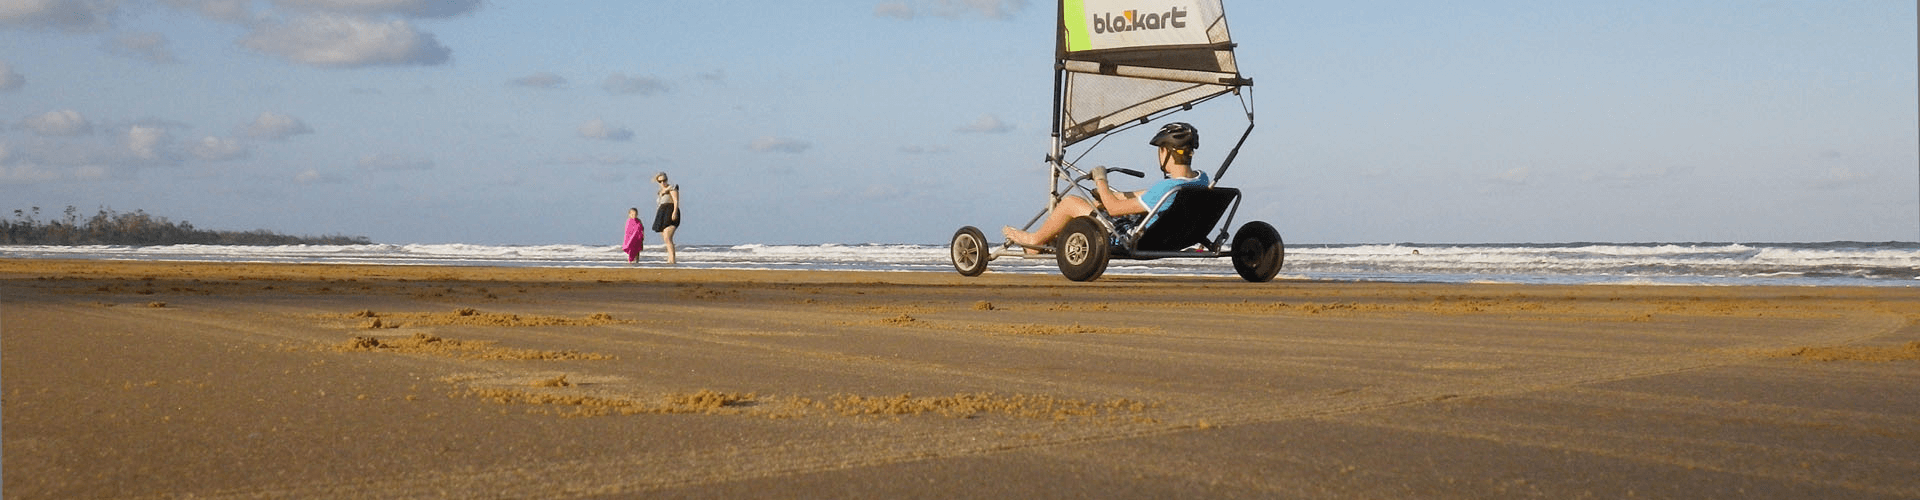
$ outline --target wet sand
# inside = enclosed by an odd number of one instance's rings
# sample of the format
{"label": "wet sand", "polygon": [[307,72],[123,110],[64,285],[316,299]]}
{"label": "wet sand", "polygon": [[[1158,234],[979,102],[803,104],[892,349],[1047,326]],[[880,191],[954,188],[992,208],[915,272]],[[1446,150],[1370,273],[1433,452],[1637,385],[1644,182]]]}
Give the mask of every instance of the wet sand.
{"label": "wet sand", "polygon": [[1913,289],[1376,284],[1115,276],[1076,284],[1056,276],[632,269],[551,269],[0,260],[0,424],[5,498],[275,497],[280,498],[552,497],[1131,498],[1571,498],[1920,498],[1920,292]]}

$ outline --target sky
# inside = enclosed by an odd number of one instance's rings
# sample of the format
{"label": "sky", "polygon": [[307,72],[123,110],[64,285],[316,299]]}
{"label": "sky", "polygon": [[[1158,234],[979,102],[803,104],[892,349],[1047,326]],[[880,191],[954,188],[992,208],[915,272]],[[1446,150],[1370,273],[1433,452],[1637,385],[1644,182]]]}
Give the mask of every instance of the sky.
{"label": "sky", "polygon": [[[740,1],[220,0],[0,0],[0,214],[40,206],[44,221],[66,208],[147,212],[204,228],[366,236],[380,243],[619,244],[628,207],[652,213],[655,172],[667,172],[683,193],[681,244],[945,243],[960,226],[1021,226],[1045,207],[1055,5],[1027,0]],[[1225,2],[1242,73],[1254,80],[1246,103],[1226,97],[1177,116],[1203,132],[1196,165],[1212,172],[1253,113],[1257,125],[1222,184],[1243,189],[1237,221],[1266,220],[1291,243],[1802,242],[1920,240],[1920,113],[1915,2],[1905,0],[1537,2],[1532,0],[1292,2]],[[1144,128],[1109,138],[1085,162],[1153,171]],[[1115,178],[1121,188],[1144,189],[1146,181]]]}

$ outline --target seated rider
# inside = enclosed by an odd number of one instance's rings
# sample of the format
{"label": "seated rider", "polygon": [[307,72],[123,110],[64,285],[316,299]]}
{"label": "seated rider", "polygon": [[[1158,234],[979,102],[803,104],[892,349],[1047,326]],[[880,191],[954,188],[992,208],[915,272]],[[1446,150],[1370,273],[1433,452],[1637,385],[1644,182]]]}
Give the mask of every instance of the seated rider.
{"label": "seated rider", "polygon": [[[1106,179],[1104,167],[1096,167],[1091,173],[1096,186],[1094,190],[1108,214],[1115,216],[1147,213],[1160,203],[1161,199],[1179,187],[1188,186],[1207,186],[1210,182],[1207,176],[1191,167],[1192,156],[1199,143],[1198,131],[1184,121],[1166,124],[1148,143],[1157,147],[1160,167],[1166,179],[1157,182],[1144,191],[1118,192],[1111,189]],[[1031,233],[1018,230],[1010,226],[1003,228],[1003,235],[1011,242],[1026,247],[1039,247],[1047,245],[1073,218],[1091,214],[1096,207],[1087,200],[1077,196],[1066,196],[1061,199],[1038,229]]]}

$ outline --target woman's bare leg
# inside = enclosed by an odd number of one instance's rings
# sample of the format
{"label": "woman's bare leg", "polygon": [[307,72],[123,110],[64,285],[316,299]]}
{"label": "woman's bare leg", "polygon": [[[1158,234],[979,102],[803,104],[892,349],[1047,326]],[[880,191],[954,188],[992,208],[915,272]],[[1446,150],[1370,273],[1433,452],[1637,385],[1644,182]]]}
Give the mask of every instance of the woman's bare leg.
{"label": "woman's bare leg", "polygon": [[677,263],[676,248],[673,240],[673,236],[678,226],[670,226],[665,228],[661,233],[663,238],[667,255],[667,263],[672,264]]}

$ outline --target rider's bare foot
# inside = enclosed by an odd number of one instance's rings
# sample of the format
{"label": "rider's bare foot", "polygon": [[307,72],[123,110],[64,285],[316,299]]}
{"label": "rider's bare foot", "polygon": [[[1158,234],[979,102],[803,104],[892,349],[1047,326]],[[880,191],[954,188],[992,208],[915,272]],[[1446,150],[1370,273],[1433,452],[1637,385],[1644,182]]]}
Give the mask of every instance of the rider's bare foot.
{"label": "rider's bare foot", "polygon": [[1002,230],[1003,235],[1008,241],[1021,246],[1028,247],[1039,246],[1032,242],[1032,235],[1023,231],[1018,230],[1010,226],[1004,226]]}
{"label": "rider's bare foot", "polygon": [[1009,242],[1021,247],[1025,254],[1029,256],[1041,255],[1043,245],[1031,243],[1034,237],[1031,233],[1017,230],[1009,226],[1003,227],[1002,232]]}

